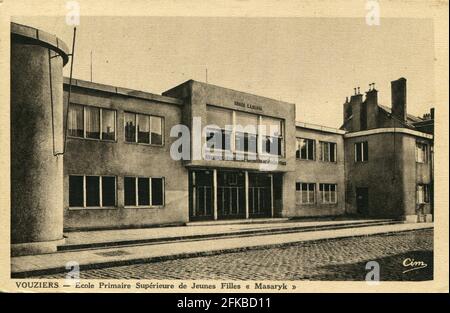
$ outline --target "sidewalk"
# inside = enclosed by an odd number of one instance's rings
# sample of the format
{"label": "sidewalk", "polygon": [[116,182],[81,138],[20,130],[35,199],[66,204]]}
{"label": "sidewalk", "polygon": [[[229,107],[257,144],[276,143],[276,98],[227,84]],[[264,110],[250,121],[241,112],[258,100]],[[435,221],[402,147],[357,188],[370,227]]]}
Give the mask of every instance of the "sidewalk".
{"label": "sidewalk", "polygon": [[[261,248],[280,245],[359,236],[368,236],[378,234],[391,233],[430,228],[434,227],[432,223],[420,223],[418,224],[394,224],[323,230],[249,236],[243,236],[231,238],[224,238],[206,239],[149,244],[97,249],[60,252],[49,254],[16,257],[12,258],[11,265],[12,277],[16,278],[29,276],[62,272],[66,271],[65,266],[67,262],[72,261],[78,262],[81,270],[91,268],[107,267],[159,261],[170,259],[190,257]],[[256,227],[264,227],[260,225]]]}
{"label": "sidewalk", "polygon": [[387,219],[365,219],[345,220],[301,221],[282,219],[273,219],[268,221],[247,223],[233,223],[229,221],[225,225],[222,220],[216,223],[196,223],[185,226],[162,227],[131,229],[67,232],[65,235],[67,237],[64,245],[60,247],[60,251],[117,246],[121,245],[162,242],[223,237],[230,237],[240,235],[258,235],[267,233],[308,231],[333,228],[346,228],[388,224],[399,222]]}

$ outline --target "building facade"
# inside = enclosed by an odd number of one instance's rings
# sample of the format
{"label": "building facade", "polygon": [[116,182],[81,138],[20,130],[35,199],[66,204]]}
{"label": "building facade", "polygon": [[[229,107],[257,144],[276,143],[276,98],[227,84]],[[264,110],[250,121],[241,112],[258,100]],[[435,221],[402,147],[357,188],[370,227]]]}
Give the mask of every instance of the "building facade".
{"label": "building facade", "polygon": [[433,208],[433,157],[434,109],[421,118],[413,116],[407,113],[407,86],[405,77],[391,82],[391,108],[379,104],[377,95],[378,91],[372,86],[363,102],[363,95],[358,92],[343,104],[344,122],[341,129],[346,130],[344,137],[346,173],[346,204],[348,211],[371,217],[387,217],[402,218],[408,221],[432,220]]}
{"label": "building facade", "polygon": [[[78,80],[72,82],[67,129],[67,148],[64,165],[64,229],[139,227],[166,224],[181,224],[191,221],[280,217],[301,217],[355,215],[369,217],[400,218],[409,221],[430,220],[432,213],[432,165],[433,135],[416,129],[415,123],[425,124],[425,119],[394,113],[407,111],[396,108],[391,110],[378,104],[376,89],[369,90],[364,100],[362,94],[357,94],[344,104],[344,123],[340,130],[294,121],[296,105],[191,80],[158,95]],[[394,101],[406,102],[406,98],[397,99],[396,87],[406,96],[406,80],[393,81],[393,107],[400,104]],[[187,146],[182,146],[182,137],[187,138]],[[260,127],[266,127],[266,133],[261,133]],[[66,79],[66,96],[69,85]]]}
{"label": "building facade", "polygon": [[406,78],[392,81],[392,108],[378,104],[377,91],[372,87],[364,96],[357,91],[343,105],[343,126],[337,129],[295,121],[295,104],[191,80],[166,91],[161,95],[75,79],[70,81],[62,76],[62,68],[68,61],[67,48],[57,37],[23,25],[12,24],[11,123],[12,136],[11,175],[12,248],[14,255],[54,251],[63,241],[63,231],[83,229],[104,229],[178,225],[193,221],[239,219],[350,216],[394,218],[414,222],[433,219],[433,140],[434,110],[420,118],[407,114]]}
{"label": "building facade", "polygon": [[293,174],[295,181],[295,189],[296,201],[295,206],[291,207],[289,215],[294,217],[311,216],[338,216],[346,214],[345,201],[345,180],[344,131],[321,126],[296,122],[296,139],[297,145],[295,170]]}

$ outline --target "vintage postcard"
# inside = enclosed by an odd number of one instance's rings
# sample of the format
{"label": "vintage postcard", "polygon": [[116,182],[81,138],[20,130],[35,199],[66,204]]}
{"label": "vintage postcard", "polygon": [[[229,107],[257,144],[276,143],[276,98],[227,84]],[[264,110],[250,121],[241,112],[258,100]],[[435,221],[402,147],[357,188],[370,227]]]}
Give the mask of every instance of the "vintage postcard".
{"label": "vintage postcard", "polygon": [[[85,0],[23,1],[0,1],[1,190],[0,222],[1,260],[0,290],[4,292],[92,292],[235,293],[225,306],[270,306],[270,298],[248,298],[244,293],[355,292],[448,292],[448,1],[385,1],[381,0],[335,1],[91,1]],[[181,306],[194,305],[185,297]]]}

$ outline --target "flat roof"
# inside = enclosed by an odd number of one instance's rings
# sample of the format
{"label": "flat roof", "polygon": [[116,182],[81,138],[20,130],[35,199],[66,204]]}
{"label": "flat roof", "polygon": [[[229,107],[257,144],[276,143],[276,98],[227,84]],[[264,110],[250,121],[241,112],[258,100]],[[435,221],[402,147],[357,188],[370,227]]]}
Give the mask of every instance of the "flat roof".
{"label": "flat roof", "polygon": [[[159,102],[178,105],[182,105],[184,104],[183,100],[176,98],[164,96],[147,92],[136,90],[115,86],[97,83],[79,79],[72,78],[72,86],[109,93],[130,97]],[[64,84],[69,86],[69,78],[64,76]]]}
{"label": "flat roof", "polygon": [[300,128],[304,128],[308,129],[321,131],[324,132],[337,134],[342,135],[346,134],[346,131],[335,128],[325,126],[314,124],[296,121],[295,123],[296,127]]}
{"label": "flat roof", "polygon": [[191,82],[192,82],[206,86],[210,86],[210,87],[223,89],[250,96],[255,97],[261,98],[276,102],[283,103],[291,105],[295,105],[295,103],[289,102],[268,97],[259,95],[244,91],[242,91],[230,88],[217,85],[209,83],[199,81],[191,79],[188,80],[169,89],[163,92],[162,94],[165,94],[183,86]]}

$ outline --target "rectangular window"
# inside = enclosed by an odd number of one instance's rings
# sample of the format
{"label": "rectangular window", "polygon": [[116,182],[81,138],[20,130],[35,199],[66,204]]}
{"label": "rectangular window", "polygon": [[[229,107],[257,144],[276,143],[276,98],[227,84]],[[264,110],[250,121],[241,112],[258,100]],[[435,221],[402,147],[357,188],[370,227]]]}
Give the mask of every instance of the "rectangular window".
{"label": "rectangular window", "polygon": [[116,111],[113,110],[101,109],[102,123],[102,130],[101,139],[104,140],[108,140],[115,141],[116,125]]}
{"label": "rectangular window", "polygon": [[138,131],[137,140],[138,143],[144,143],[149,144],[150,142],[150,116],[147,115],[137,114],[137,127]]}
{"label": "rectangular window", "polygon": [[151,144],[156,145],[163,145],[163,120],[161,117],[151,116]]}
{"label": "rectangular window", "polygon": [[282,154],[282,139],[281,137],[269,136],[264,136],[263,135],[262,140],[263,153],[267,153],[273,155],[277,155],[281,156]]}
{"label": "rectangular window", "polygon": [[206,141],[207,148],[213,150],[224,150],[231,151],[231,137],[232,117],[233,113],[231,110],[215,107],[216,106],[207,105],[206,111],[207,115],[207,120]]}
{"label": "rectangular window", "polygon": [[136,177],[124,177],[125,189],[125,194],[124,192],[125,200],[125,206],[164,206],[164,178]]}
{"label": "rectangular window", "polygon": [[300,193],[300,202],[303,204],[314,204],[315,202],[315,183],[301,183],[297,182],[296,185],[296,190],[301,192]]}
{"label": "rectangular window", "polygon": [[235,129],[235,149],[240,152],[257,154],[257,148],[257,140],[258,122],[259,118],[258,115],[242,112],[236,111],[235,117],[236,121]]}
{"label": "rectangular window", "polygon": [[136,142],[136,115],[131,113],[126,113],[125,111],[124,116],[124,123],[125,137],[125,141],[130,142]]}
{"label": "rectangular window", "polygon": [[95,107],[85,107],[86,127],[86,138],[99,139],[100,139],[100,109]]}
{"label": "rectangular window", "polygon": [[315,140],[303,138],[299,138],[298,137],[297,142],[296,159],[307,160],[314,160],[315,158]]}
{"label": "rectangular window", "polygon": [[235,142],[236,150],[241,152],[252,153],[256,154],[257,152],[257,136],[256,134],[241,132],[236,132]]}
{"label": "rectangular window", "polygon": [[150,204],[150,179],[148,178],[138,178],[138,205],[143,206],[149,206]]}
{"label": "rectangular window", "polygon": [[216,107],[215,106],[207,105],[206,110],[207,125],[209,125],[217,127],[221,129],[225,129],[228,125],[229,128],[233,124],[232,119],[233,111],[228,109]]}
{"label": "rectangular window", "polygon": [[355,143],[355,162],[364,162],[368,161],[368,142],[366,141],[362,142]]}
{"label": "rectangular window", "polygon": [[84,108],[82,105],[74,104],[70,104],[69,108],[68,123],[67,128],[68,126],[68,135],[74,137],[84,138]]}
{"label": "rectangular window", "polygon": [[124,180],[124,202],[125,206],[136,206],[137,204],[136,199],[137,201],[137,197],[136,190],[137,192],[136,185],[136,179],[133,177],[125,177]]}
{"label": "rectangular window", "polygon": [[336,162],[337,151],[336,150],[336,143],[328,142],[321,141],[320,144],[321,149],[320,150],[320,160],[326,162]]}
{"label": "rectangular window", "polygon": [[69,176],[69,206],[72,207],[83,207],[84,205],[84,177],[82,176],[71,176],[73,175]]}
{"label": "rectangular window", "polygon": [[418,184],[416,187],[416,200],[417,204],[422,204],[431,202],[430,201],[430,194],[429,185],[423,184]]}
{"label": "rectangular window", "polygon": [[424,143],[418,142],[416,142],[416,162],[419,163],[427,163],[428,157],[427,159],[428,153],[428,145]]}
{"label": "rectangular window", "polygon": [[78,175],[69,175],[69,207],[83,207],[87,208],[92,207],[112,207],[116,206],[116,177],[112,176],[96,176],[90,175],[86,176]]}
{"label": "rectangular window", "polygon": [[160,206],[164,205],[164,179],[162,178],[152,178],[151,181],[151,187],[152,201],[152,205],[156,206]]}
{"label": "rectangular window", "polygon": [[86,206],[89,207],[96,207],[100,206],[100,186],[99,177],[97,176],[86,176]]}
{"label": "rectangular window", "polygon": [[102,182],[102,206],[109,207],[117,206],[116,205],[116,179],[115,177],[107,176],[103,176],[102,178],[101,176]]}
{"label": "rectangular window", "polygon": [[320,184],[319,186],[320,196],[321,202],[325,204],[333,204],[337,203],[337,185],[335,184]]}
{"label": "rectangular window", "polygon": [[116,137],[116,111],[114,110],[100,108],[75,104],[70,104],[69,108],[68,125],[68,135],[72,137],[94,139],[98,139],[108,141],[115,141]]}
{"label": "rectangular window", "polygon": [[261,134],[262,153],[267,153],[273,155],[283,155],[283,145],[282,147],[283,139],[283,121],[279,119],[263,116],[261,116],[259,126],[260,136]]}
{"label": "rectangular window", "polygon": [[124,121],[125,141],[127,142],[148,144],[157,145],[163,145],[163,118],[144,114],[139,114],[135,113],[125,112],[124,115]]}
{"label": "rectangular window", "polygon": [[224,150],[231,151],[231,132],[224,129],[215,128],[209,127],[206,131],[206,144],[207,148],[213,150],[211,151],[218,150]]}

